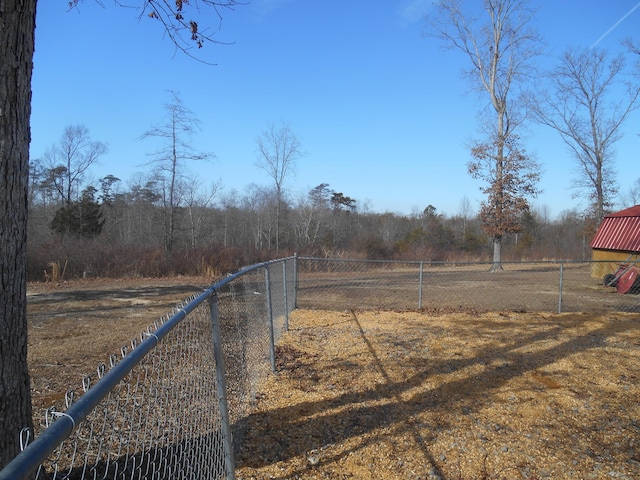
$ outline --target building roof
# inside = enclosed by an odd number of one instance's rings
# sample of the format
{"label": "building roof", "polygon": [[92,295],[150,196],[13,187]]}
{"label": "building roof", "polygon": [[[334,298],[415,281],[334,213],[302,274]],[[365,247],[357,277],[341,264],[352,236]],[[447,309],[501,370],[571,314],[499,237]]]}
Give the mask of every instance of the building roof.
{"label": "building roof", "polygon": [[608,215],[603,220],[591,243],[591,249],[620,251],[631,253],[640,253],[640,204]]}

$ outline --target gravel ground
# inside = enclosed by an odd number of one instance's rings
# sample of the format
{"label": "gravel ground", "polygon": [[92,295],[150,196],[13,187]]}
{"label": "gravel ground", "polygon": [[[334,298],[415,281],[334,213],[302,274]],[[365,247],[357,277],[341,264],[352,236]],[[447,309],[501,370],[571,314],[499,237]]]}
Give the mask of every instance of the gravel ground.
{"label": "gravel ground", "polygon": [[383,478],[388,479],[640,479],[640,408],[638,374],[640,363],[640,317],[636,314],[561,314],[445,312],[294,311],[290,327],[278,348],[279,374],[270,377],[262,386],[255,411],[250,416],[237,471],[238,480],[259,479]]}

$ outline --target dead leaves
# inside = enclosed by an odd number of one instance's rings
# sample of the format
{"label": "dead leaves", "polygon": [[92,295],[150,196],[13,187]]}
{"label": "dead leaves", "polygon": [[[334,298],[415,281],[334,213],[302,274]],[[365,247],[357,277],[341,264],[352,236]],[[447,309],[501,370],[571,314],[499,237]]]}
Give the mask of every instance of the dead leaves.
{"label": "dead leaves", "polygon": [[[298,310],[290,320],[291,329],[278,346],[279,374],[266,380],[255,412],[250,417],[237,472],[238,480],[258,479],[383,478],[424,479],[598,478],[598,472],[609,472],[617,478],[640,478],[640,432],[631,419],[640,417],[640,386],[628,376],[640,367],[640,349],[627,338],[637,338],[640,329],[636,317],[613,319],[602,316],[512,313],[442,312],[356,312],[357,322],[347,313]],[[606,374],[601,368],[602,358],[607,358]]]}

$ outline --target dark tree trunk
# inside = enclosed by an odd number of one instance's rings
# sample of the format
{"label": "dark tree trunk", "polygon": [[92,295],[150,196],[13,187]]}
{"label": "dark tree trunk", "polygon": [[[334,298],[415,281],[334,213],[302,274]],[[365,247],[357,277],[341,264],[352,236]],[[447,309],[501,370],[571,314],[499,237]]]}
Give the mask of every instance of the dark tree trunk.
{"label": "dark tree trunk", "polygon": [[32,426],[30,385],[27,364],[26,270],[26,243],[31,97],[31,81],[33,62],[36,0],[0,0],[0,468],[4,467],[20,450],[20,430]]}

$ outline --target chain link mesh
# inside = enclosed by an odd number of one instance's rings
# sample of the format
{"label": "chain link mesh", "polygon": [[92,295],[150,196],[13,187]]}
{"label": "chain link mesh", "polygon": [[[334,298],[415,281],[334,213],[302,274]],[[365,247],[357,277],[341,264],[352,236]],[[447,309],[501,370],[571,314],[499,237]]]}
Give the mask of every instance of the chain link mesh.
{"label": "chain link mesh", "polygon": [[[72,433],[61,443],[50,446],[46,460],[30,467],[36,479],[202,479],[235,478],[228,458],[240,449],[248,415],[254,405],[259,384],[275,366],[275,342],[288,328],[289,312],[295,307],[333,310],[356,309],[411,309],[438,310],[583,312],[606,311],[640,312],[640,294],[621,295],[592,276],[592,262],[570,262],[503,263],[503,271],[489,272],[490,264],[368,261],[296,257],[253,266],[218,282],[204,292],[214,292],[213,297],[195,296],[148,330],[120,352],[123,360],[145,339],[154,338],[159,341],[100,401],[97,406],[74,418],[64,411],[49,408],[44,417],[46,427],[65,418],[73,423]],[[98,385],[112,374],[120,360],[113,354],[108,364],[97,368]],[[171,323],[181,311],[185,316],[160,338],[156,334],[163,325]],[[229,454],[224,415],[228,409],[228,421],[233,438],[233,450]],[[66,408],[83,401],[82,395],[69,390]],[[219,374],[224,371],[225,392],[220,392]],[[86,377],[82,388],[90,391],[92,378]],[[211,309],[205,298],[215,299],[215,309]],[[5,469],[0,474],[2,480],[12,478]],[[220,350],[220,365],[216,361],[216,344]],[[212,327],[212,319],[217,319],[218,329]]]}
{"label": "chain link mesh", "polygon": [[[187,300],[123,349],[120,356],[111,355],[109,365],[100,365],[97,370],[98,382],[92,385],[95,378],[85,377],[82,389],[90,392],[116,372],[115,368],[145,340],[154,339],[158,342],[105,394],[96,406],[87,411],[77,408],[86,394],[68,391],[65,409],[50,408],[44,416],[43,433],[24,449],[25,463],[32,473],[29,478],[44,479],[203,479],[234,478],[232,449],[239,450],[245,426],[244,421],[255,402],[258,385],[271,370],[274,341],[286,330],[286,318],[295,304],[284,297],[295,299],[294,257],[250,267],[213,285],[202,294]],[[49,428],[62,419],[73,424],[72,432],[61,443],[46,446]],[[41,464],[35,463],[29,457],[37,458],[35,444],[51,453]],[[224,366],[225,392],[220,392],[219,374]],[[179,320],[167,333],[155,334],[175,320]],[[0,473],[2,479],[11,478],[11,465]],[[225,420],[232,434],[233,446],[225,434]],[[220,349],[220,364],[216,363],[216,348]],[[215,303],[213,310],[207,299]],[[212,320],[218,320],[214,329]]]}
{"label": "chain link mesh", "polygon": [[[213,352],[209,314],[206,303],[196,308],[148,353],[87,417],[67,440],[58,446],[49,459],[40,466],[35,478],[76,479],[131,479],[135,478],[182,479],[221,478],[225,471],[224,457],[216,446],[222,443],[215,364],[212,364]],[[48,411],[48,424],[58,416]]]}
{"label": "chain link mesh", "polygon": [[591,276],[593,262],[560,262],[502,263],[503,270],[491,272],[489,263],[402,262],[329,259],[301,257],[299,263],[297,307],[335,310],[354,309],[400,309],[506,311],[586,312],[607,311],[640,312],[640,294],[617,294],[616,289],[603,286],[602,279]]}

